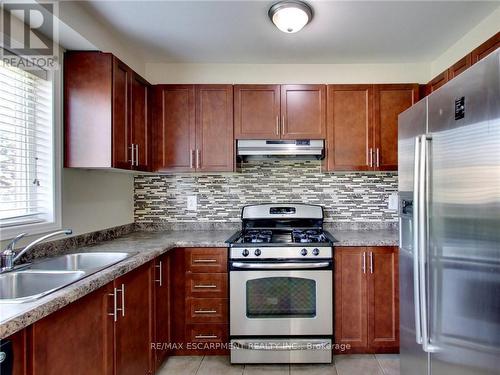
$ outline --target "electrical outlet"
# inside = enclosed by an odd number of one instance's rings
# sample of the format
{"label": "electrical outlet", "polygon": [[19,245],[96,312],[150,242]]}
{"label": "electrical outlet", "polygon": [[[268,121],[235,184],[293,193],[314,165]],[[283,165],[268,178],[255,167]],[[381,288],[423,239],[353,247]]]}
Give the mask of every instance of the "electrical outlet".
{"label": "electrical outlet", "polygon": [[393,193],[389,195],[388,202],[388,209],[391,210],[398,210],[398,195],[397,193]]}
{"label": "electrical outlet", "polygon": [[195,195],[191,195],[193,196],[187,196],[187,210],[192,211],[197,211],[197,196]]}

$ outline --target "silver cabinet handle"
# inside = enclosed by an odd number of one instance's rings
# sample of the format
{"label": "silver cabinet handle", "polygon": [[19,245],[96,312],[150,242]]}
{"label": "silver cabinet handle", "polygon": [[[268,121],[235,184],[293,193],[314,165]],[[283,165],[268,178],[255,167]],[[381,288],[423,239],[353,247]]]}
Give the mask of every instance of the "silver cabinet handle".
{"label": "silver cabinet handle", "polygon": [[195,310],[194,312],[197,314],[213,314],[217,313],[217,310]]}
{"label": "silver cabinet handle", "polygon": [[215,263],[218,261],[215,259],[197,259],[193,260],[193,263]]}
{"label": "silver cabinet handle", "polygon": [[135,160],[135,165],[138,166],[139,166],[139,146],[137,143],[135,146],[136,150],[135,157],[136,155]]}
{"label": "silver cabinet handle", "polygon": [[380,157],[379,148],[376,148],[376,167],[380,167]]}
{"label": "silver cabinet handle", "polygon": [[216,335],[196,335],[195,338],[198,339],[215,339],[219,337]]}
{"label": "silver cabinet handle", "polygon": [[366,252],[363,252],[362,259],[362,270],[363,274],[366,274]]}
{"label": "silver cabinet handle", "polygon": [[284,135],[285,133],[285,115],[283,115],[282,118],[281,130],[281,134]]}
{"label": "silver cabinet handle", "polygon": [[131,146],[129,146],[129,148],[131,151],[131,158],[130,162],[133,167],[135,164],[135,157],[134,159],[135,149],[134,144],[131,144]]}
{"label": "silver cabinet handle", "polygon": [[280,131],[280,125],[279,116],[280,115],[276,116],[276,135],[279,135]]}
{"label": "silver cabinet handle", "polygon": [[371,274],[375,273],[373,271],[373,252],[371,252],[369,253],[370,263],[370,272]]}
{"label": "silver cabinet handle", "polygon": [[373,167],[373,149],[371,148],[369,148],[369,167]]}
{"label": "silver cabinet handle", "polygon": [[158,263],[155,267],[159,269],[159,279],[156,279],[155,282],[158,282],[160,287],[161,285],[162,287],[162,261],[159,261],[159,265]]}
{"label": "silver cabinet handle", "polygon": [[194,156],[193,158],[194,150],[190,150],[190,167],[191,169],[194,168],[193,162]]}
{"label": "silver cabinet handle", "polygon": [[125,317],[125,285],[123,284],[121,284],[121,289],[116,289],[115,287],[116,293],[119,292],[121,293],[121,306],[119,309],[117,306],[116,310],[121,312],[122,317]]}
{"label": "silver cabinet handle", "polygon": [[114,288],[113,293],[109,293],[108,296],[112,296],[113,298],[113,311],[112,313],[108,313],[109,316],[113,316],[113,319],[115,323],[117,320],[117,288]]}
{"label": "silver cabinet handle", "polygon": [[323,268],[329,266],[330,264],[329,262],[307,263],[292,262],[282,263],[254,263],[232,262],[232,266],[235,268],[246,269],[300,269]]}
{"label": "silver cabinet handle", "polygon": [[200,165],[201,153],[199,149],[196,149],[196,168],[199,169],[200,167]]}
{"label": "silver cabinet handle", "polygon": [[213,288],[217,288],[217,285],[211,284],[196,284],[198,285],[194,285],[194,288],[202,289]]}
{"label": "silver cabinet handle", "polygon": [[413,198],[413,241],[412,245],[413,249],[413,264],[414,274],[413,276],[415,325],[416,335],[415,339],[417,344],[422,344],[422,334],[421,319],[420,315],[421,311],[420,306],[420,294],[419,261],[419,220],[419,186],[420,164],[420,157],[421,137],[419,136],[414,139],[414,149]]}

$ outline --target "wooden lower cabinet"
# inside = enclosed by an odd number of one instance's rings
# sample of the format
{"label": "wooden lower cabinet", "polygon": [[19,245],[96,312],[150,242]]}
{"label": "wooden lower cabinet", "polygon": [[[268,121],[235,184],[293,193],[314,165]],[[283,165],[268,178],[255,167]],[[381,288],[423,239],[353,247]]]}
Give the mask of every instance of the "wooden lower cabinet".
{"label": "wooden lower cabinet", "polygon": [[2,375],[4,368],[12,371],[10,372],[6,370],[6,373],[14,375],[27,375],[27,355],[26,357],[27,342],[26,337],[27,335],[26,328],[4,339],[0,340],[1,349],[2,355],[0,371]]}
{"label": "wooden lower cabinet", "polygon": [[149,263],[116,279],[114,283],[118,296],[118,316],[115,326],[115,375],[135,375],[150,374],[153,368],[152,351],[151,344],[153,340],[152,330],[153,326],[153,316],[151,307],[153,303],[153,264]]}
{"label": "wooden lower cabinet", "polygon": [[398,353],[399,347],[398,249],[394,247],[336,247],[334,256],[335,264],[334,280],[335,286],[335,306],[334,310],[335,322],[335,343],[350,346],[346,351],[339,351],[338,354],[361,353]]}
{"label": "wooden lower cabinet", "polygon": [[170,304],[171,292],[169,280],[170,276],[170,253],[166,253],[155,260],[155,283],[154,314],[155,312],[154,320],[155,348],[153,349],[154,353],[155,371],[159,368],[169,355],[170,353],[169,345],[171,341],[170,313]]}
{"label": "wooden lower cabinet", "polygon": [[32,325],[30,331],[30,346],[28,350],[31,354],[31,375],[55,375],[66,374],[83,375],[94,374],[113,375],[113,330],[114,326],[113,317],[109,315],[113,309],[113,285],[109,284],[39,321]]}

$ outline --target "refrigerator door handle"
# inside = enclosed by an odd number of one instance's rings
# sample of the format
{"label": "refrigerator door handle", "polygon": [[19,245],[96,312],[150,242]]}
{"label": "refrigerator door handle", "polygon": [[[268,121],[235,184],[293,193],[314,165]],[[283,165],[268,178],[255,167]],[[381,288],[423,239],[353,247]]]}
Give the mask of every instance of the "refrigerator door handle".
{"label": "refrigerator door handle", "polygon": [[427,266],[428,222],[427,223],[428,209],[428,196],[429,168],[428,145],[432,138],[430,135],[423,135],[421,139],[421,144],[418,189],[418,230],[419,258],[420,300],[422,336],[422,347],[425,352],[430,353],[436,352],[436,348],[430,344],[427,298],[428,298],[427,284],[427,274],[426,270]]}
{"label": "refrigerator door handle", "polygon": [[420,300],[420,289],[419,282],[420,284],[419,271],[419,226],[419,187],[420,165],[421,136],[415,137],[414,152],[413,199],[413,237],[412,235],[413,243],[413,268],[414,272],[413,276],[414,298],[415,328],[416,344],[422,344],[422,336]]}

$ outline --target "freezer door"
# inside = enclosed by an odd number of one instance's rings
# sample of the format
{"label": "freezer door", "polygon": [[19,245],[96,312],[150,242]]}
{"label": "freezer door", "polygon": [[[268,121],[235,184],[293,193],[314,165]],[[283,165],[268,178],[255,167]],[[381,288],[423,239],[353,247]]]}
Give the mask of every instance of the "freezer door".
{"label": "freezer door", "polygon": [[418,295],[418,273],[414,271],[416,261],[418,261],[415,247],[416,223],[414,219],[415,210],[414,193],[415,172],[418,160],[415,153],[418,138],[426,132],[427,104],[427,99],[423,99],[399,116],[398,142],[399,168],[398,174],[399,182],[400,255],[399,263],[400,297],[400,346],[401,374],[408,375],[426,375],[428,366],[428,356],[422,349],[420,342],[420,333]]}
{"label": "freezer door", "polygon": [[500,373],[500,78],[499,67],[500,51],[496,52],[472,67],[431,95],[428,100],[429,117],[428,122],[431,139],[428,140],[429,157],[428,168],[428,237],[429,313],[430,345],[436,349],[431,356],[431,375],[483,375]]}

